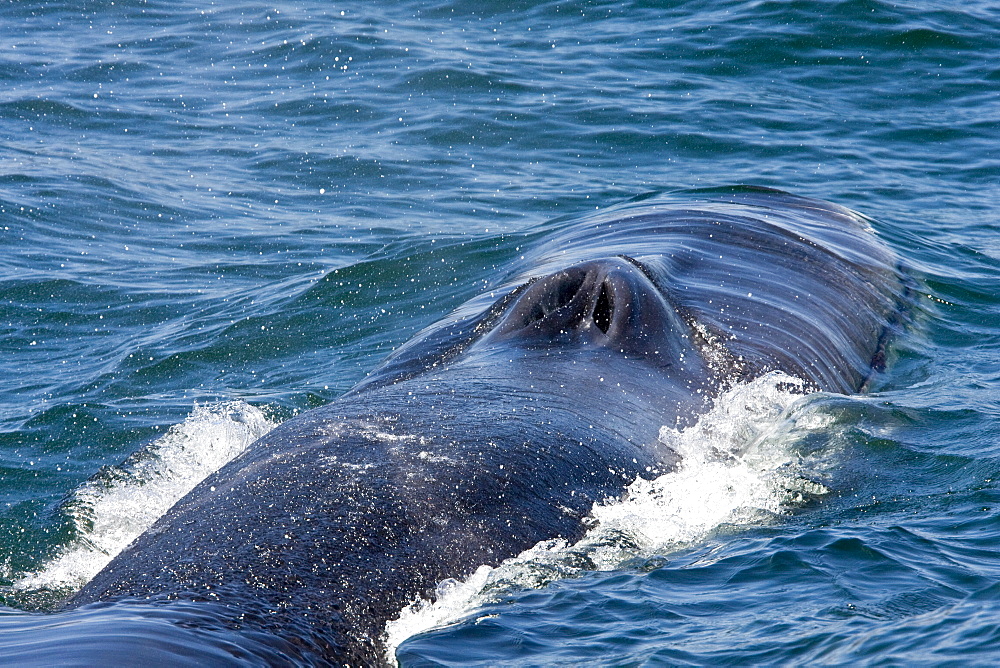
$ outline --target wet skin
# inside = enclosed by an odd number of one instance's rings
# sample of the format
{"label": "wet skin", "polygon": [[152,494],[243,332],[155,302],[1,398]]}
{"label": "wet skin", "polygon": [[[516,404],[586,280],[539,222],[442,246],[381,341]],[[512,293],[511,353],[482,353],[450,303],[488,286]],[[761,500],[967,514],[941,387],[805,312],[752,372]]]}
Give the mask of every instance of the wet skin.
{"label": "wet skin", "polygon": [[214,622],[257,638],[274,637],[291,662],[371,664],[385,660],[380,640],[386,621],[446,577],[465,577],[482,564],[494,565],[546,539],[578,540],[593,502],[620,495],[631,481],[669,471],[679,457],[656,439],[661,426],[689,426],[726,385],[778,369],[805,380],[816,389],[847,393],[862,389],[883,362],[885,342],[898,312],[902,292],[893,257],[873,236],[863,218],[839,207],[774,191],[742,188],[683,194],[637,203],[566,225],[512,268],[512,280],[417,336],[344,397],[277,427],[192,491],[67,603],[200,601],[212,608]]}

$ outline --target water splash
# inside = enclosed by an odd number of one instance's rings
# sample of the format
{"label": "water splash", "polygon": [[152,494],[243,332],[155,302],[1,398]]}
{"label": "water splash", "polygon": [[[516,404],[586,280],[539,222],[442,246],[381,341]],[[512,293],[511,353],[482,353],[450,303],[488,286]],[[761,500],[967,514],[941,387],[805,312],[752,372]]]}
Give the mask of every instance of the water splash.
{"label": "water splash", "polygon": [[438,585],[434,602],[419,599],[402,611],[397,619],[387,624],[385,639],[389,660],[393,662],[396,647],[408,637],[463,618],[478,607],[508,592],[543,586],[549,582],[595,570],[612,570],[632,559],[669,552],[702,540],[723,525],[747,526],[771,521],[808,497],[827,493],[826,487],[812,479],[820,472],[808,468],[794,446],[807,433],[827,429],[833,418],[807,410],[795,410],[807,391],[805,383],[784,374],[772,373],[748,383],[736,386],[719,396],[712,409],[693,426],[684,430],[662,427],[658,438],[684,457],[678,468],[653,480],[637,479],[621,499],[594,504],[589,520],[593,525],[582,539],[573,545],[560,540],[545,541],[494,568],[484,565],[464,581],[448,579]]}
{"label": "water splash", "polygon": [[206,405],[196,405],[189,416],[147,447],[132,455],[120,466],[107,467],[77,490],[64,508],[75,525],[76,538],[38,571],[24,576],[12,585],[13,590],[22,592],[47,591],[64,595],[83,586],[120,552],[201,481],[245,450],[248,446],[276,426],[258,409],[240,400]]}

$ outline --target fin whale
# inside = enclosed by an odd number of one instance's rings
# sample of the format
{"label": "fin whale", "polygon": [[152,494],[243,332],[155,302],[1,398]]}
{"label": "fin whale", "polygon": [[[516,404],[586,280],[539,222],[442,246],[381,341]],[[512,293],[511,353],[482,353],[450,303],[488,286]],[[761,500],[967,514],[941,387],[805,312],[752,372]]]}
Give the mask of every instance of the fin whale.
{"label": "fin whale", "polygon": [[184,610],[178,633],[197,626],[248,639],[232,656],[274,662],[260,647],[276,648],[289,663],[370,665],[386,661],[380,639],[387,621],[446,577],[465,577],[482,564],[494,565],[548,538],[580,539],[592,504],[621,493],[637,476],[652,477],[674,468],[679,456],[657,438],[661,425],[691,425],[725,387],[778,369],[803,380],[813,389],[847,393],[862,390],[881,366],[903,292],[895,256],[874,236],[867,218],[839,206],[770,189],[739,187],[662,195],[561,224],[511,268],[508,280],[417,335],[343,397],[282,423],[190,492],[66,603],[65,608],[132,605]]}

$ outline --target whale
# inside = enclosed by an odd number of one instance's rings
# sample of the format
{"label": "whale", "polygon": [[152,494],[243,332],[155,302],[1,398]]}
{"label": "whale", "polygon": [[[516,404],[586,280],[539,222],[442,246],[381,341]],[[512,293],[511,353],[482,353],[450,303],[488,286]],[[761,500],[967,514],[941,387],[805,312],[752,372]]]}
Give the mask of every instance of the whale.
{"label": "whale", "polygon": [[[746,186],[665,193],[552,223],[521,257],[500,268],[494,285],[404,344],[343,396],[283,422],[193,489],[65,603],[59,616],[137,610],[178,633],[225,637],[213,645],[212,661],[224,656],[239,664],[374,665],[386,663],[385,625],[413,600],[432,597],[437,583],[510,558],[547,539],[580,540],[593,504],[621,497],[636,478],[650,479],[677,468],[681,456],[658,437],[661,428],[694,425],[725,389],[778,370],[800,380],[811,390],[839,393],[863,392],[880,377],[904,307],[905,281],[896,256],[876,235],[870,218],[835,204],[765,188]],[[113,642],[134,644],[129,657],[143,656],[153,634],[120,633]],[[193,658],[180,650],[177,664]]]}

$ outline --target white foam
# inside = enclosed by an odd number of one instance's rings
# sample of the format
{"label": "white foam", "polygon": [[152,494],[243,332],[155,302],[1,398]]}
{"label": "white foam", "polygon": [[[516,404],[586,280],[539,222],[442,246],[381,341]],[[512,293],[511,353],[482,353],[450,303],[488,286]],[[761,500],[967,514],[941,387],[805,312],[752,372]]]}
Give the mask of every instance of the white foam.
{"label": "white foam", "polygon": [[793,408],[807,390],[802,382],[783,374],[775,373],[735,387],[719,396],[712,409],[690,428],[682,430],[662,427],[659,438],[684,457],[676,470],[652,480],[636,479],[621,499],[596,504],[591,513],[592,528],[573,546],[561,541],[545,541],[494,568],[482,566],[466,581],[446,580],[437,587],[435,601],[417,600],[387,624],[385,639],[389,661],[394,661],[395,649],[405,638],[465,617],[476,608],[506,592],[541,586],[555,579],[574,576],[589,570],[611,570],[636,557],[661,555],[704,539],[723,525],[745,526],[764,523],[787,511],[805,495],[823,494],[826,488],[803,477],[804,465],[794,446],[804,433],[822,430],[831,423],[830,417],[805,411],[797,415]]}
{"label": "white foam", "polygon": [[120,466],[107,468],[77,490],[65,508],[75,524],[76,538],[37,572],[25,575],[12,586],[22,591],[43,590],[64,592],[82,587],[112,559],[201,481],[242,452],[253,442],[276,426],[260,410],[242,401],[230,401],[207,405],[197,405],[185,420]]}

